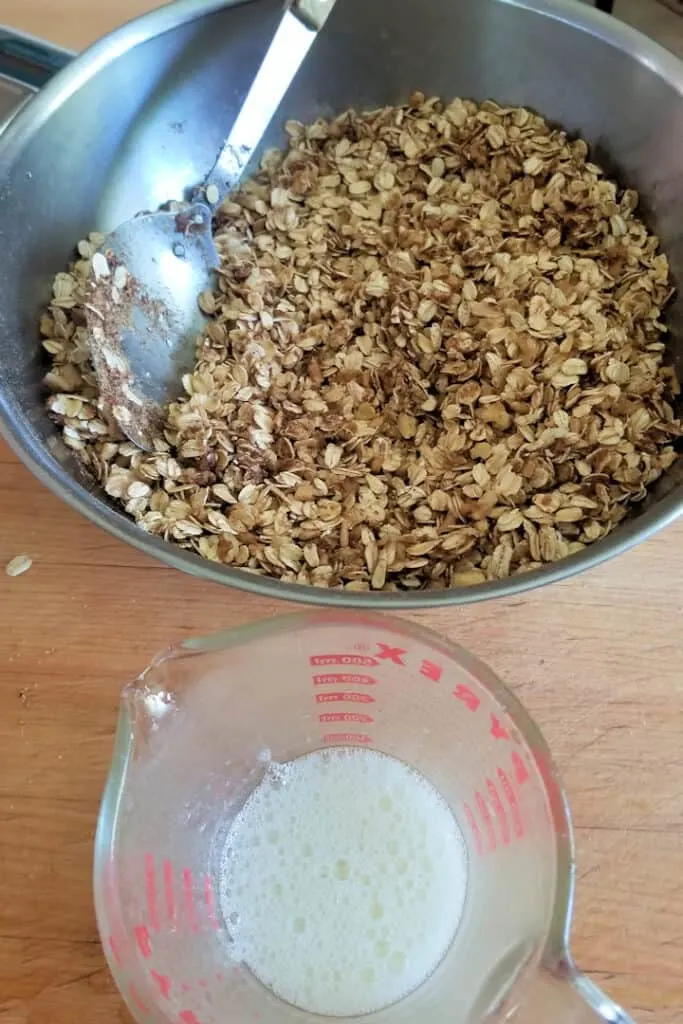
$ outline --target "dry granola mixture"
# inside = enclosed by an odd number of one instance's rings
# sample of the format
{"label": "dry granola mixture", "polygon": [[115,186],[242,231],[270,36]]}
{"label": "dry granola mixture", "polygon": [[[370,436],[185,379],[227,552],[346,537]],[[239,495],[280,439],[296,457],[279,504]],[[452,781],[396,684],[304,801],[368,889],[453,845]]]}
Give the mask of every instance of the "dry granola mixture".
{"label": "dry granola mixture", "polygon": [[535,568],[574,553],[612,530],[676,458],[671,444],[683,431],[670,402],[679,391],[673,370],[664,363],[662,310],[671,294],[667,259],[636,213],[638,194],[619,190],[588,157],[588,148],[529,111],[457,99],[448,104],[416,94],[404,105],[304,125],[289,122],[287,154],[266,154],[261,171],[222,206],[213,225],[222,262],[215,291],[199,297],[210,318],[193,373],[183,378],[185,396],[168,409],[165,439],[151,456],[122,438],[98,396],[83,313],[83,288],[100,235],[78,244],[80,259],[54,280],[54,300],[40,325],[51,359],[48,405],[70,447],[141,528],[216,561],[285,580],[357,590],[465,586]]}

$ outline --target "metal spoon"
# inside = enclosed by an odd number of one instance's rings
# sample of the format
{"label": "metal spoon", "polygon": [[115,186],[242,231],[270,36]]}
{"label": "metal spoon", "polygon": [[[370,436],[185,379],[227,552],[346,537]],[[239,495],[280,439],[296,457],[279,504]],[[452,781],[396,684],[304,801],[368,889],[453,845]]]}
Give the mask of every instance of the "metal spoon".
{"label": "metal spoon", "polygon": [[189,204],[169,204],[170,209],[143,213],[127,221],[108,235],[92,262],[85,307],[93,363],[102,396],[123,432],[142,449],[153,451],[155,439],[161,436],[165,406],[180,395],[183,375],[195,365],[197,339],[207,322],[198,305],[199,293],[211,287],[218,257],[211,235],[212,212],[237,185],[295,75],[336,0],[291,0],[252,84],[240,112],[211,172]]}

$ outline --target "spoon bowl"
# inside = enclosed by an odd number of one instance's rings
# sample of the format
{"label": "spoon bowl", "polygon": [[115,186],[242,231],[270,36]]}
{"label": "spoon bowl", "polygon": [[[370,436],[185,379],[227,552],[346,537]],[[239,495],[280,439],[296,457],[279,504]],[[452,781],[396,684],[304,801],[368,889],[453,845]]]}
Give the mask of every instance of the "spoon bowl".
{"label": "spoon bowl", "polygon": [[197,342],[207,320],[197,303],[200,293],[211,286],[218,259],[211,235],[211,210],[203,203],[194,203],[175,211],[147,213],[125,222],[109,235],[94,259],[86,306],[92,358],[102,395],[125,434],[143,450],[154,451],[154,439],[161,434],[164,407],[182,392],[182,378],[194,365]]}
{"label": "spoon bowl", "polygon": [[206,321],[198,305],[199,294],[211,286],[218,259],[211,235],[211,211],[239,184],[280,103],[336,0],[293,0],[288,2],[273,38],[223,146],[202,188],[194,190],[193,202],[142,214],[126,221],[109,234],[93,260],[86,313],[93,363],[103,399],[122,430],[141,449],[153,451],[162,433],[165,406],[182,392],[182,377],[194,367],[197,339]]}

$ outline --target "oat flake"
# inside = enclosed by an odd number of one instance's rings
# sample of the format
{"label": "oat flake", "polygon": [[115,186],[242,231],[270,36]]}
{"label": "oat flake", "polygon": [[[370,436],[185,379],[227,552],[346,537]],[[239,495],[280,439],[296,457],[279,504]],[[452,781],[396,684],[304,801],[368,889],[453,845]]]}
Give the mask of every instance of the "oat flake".
{"label": "oat flake", "polygon": [[11,559],[7,564],[5,568],[6,574],[11,577],[19,576],[30,569],[32,565],[32,559],[26,555],[18,555]]}

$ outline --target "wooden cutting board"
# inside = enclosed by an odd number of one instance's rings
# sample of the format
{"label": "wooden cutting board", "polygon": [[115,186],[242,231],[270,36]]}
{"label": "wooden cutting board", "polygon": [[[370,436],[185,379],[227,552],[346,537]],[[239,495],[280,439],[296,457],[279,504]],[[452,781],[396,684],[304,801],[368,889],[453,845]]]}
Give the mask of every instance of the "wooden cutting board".
{"label": "wooden cutting board", "polygon": [[[108,766],[120,686],[137,675],[157,650],[188,635],[229,627],[285,611],[287,607],[196,580],[160,566],[93,527],[51,495],[0,444],[0,566],[21,553],[33,558],[31,570],[16,578],[0,573],[0,930],[0,1024],[109,1024],[129,1021],[106,968],[97,935],[91,896],[92,845],[100,795]],[[683,1019],[683,672],[681,668],[683,605],[683,525],[682,521],[629,554],[572,581],[506,601],[410,616],[476,651],[514,689],[540,724],[563,771],[575,822],[578,854],[578,892],[573,947],[578,962],[643,1024],[679,1024]],[[67,46],[78,48],[153,3],[149,0],[118,0],[117,4],[93,4],[88,0],[23,0],[22,5],[0,5],[0,19]]]}

